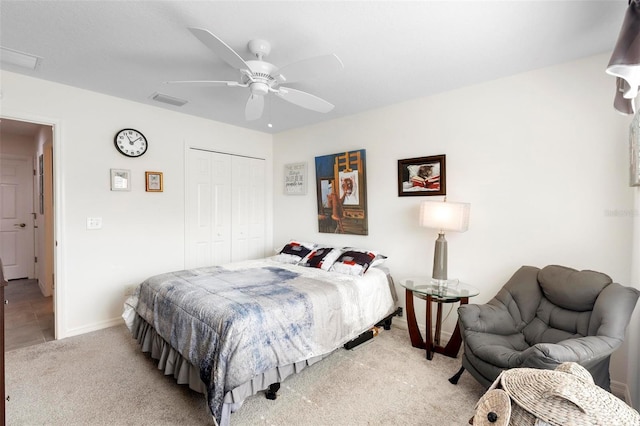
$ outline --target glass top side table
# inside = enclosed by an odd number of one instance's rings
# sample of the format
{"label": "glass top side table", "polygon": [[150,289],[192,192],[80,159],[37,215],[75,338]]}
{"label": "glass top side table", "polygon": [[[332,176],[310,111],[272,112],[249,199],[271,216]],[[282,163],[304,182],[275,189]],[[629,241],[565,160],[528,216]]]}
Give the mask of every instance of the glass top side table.
{"label": "glass top side table", "polygon": [[[462,343],[461,334],[457,322],[454,332],[446,346],[440,346],[440,340],[442,320],[442,303],[454,303],[467,304],[469,298],[479,294],[479,289],[457,280],[449,280],[445,283],[436,281],[426,277],[412,278],[400,280],[400,284],[406,289],[406,300],[407,320],[412,346],[418,348],[426,350],[426,359],[432,360],[434,352],[456,358]],[[414,296],[426,301],[426,341],[422,338],[415,315]],[[435,329],[435,335],[433,334],[431,304],[436,302],[437,306]]]}

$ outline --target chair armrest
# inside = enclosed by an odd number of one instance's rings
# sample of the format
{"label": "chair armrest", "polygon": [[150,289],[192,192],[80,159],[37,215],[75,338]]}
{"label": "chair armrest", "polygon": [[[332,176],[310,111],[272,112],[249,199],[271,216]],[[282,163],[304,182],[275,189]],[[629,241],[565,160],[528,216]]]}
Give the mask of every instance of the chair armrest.
{"label": "chair armrest", "polygon": [[504,305],[487,303],[489,304],[469,304],[461,305],[458,309],[459,323],[464,336],[464,331],[469,331],[502,335],[510,335],[518,332],[516,326],[512,317]]}
{"label": "chair armrest", "polygon": [[533,346],[521,354],[524,361],[522,367],[553,369],[558,365],[564,362],[576,362],[587,368],[610,356],[620,345],[621,341],[614,338],[603,336],[588,336],[579,338],[565,340],[556,344],[548,343],[540,343]]}

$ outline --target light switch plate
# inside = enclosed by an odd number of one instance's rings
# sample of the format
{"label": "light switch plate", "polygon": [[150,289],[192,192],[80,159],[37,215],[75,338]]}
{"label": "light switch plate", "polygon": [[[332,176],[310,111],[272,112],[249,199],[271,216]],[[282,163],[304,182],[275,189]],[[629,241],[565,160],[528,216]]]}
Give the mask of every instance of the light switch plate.
{"label": "light switch plate", "polygon": [[86,225],[88,230],[92,230],[101,229],[102,227],[102,218],[100,217],[88,217],[87,220],[87,225]]}

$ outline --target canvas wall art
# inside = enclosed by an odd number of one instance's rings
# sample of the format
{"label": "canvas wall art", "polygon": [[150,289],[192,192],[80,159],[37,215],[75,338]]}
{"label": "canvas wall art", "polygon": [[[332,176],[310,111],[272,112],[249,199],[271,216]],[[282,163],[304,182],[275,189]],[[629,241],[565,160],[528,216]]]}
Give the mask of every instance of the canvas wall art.
{"label": "canvas wall art", "polygon": [[368,235],[368,220],[366,202],[366,149],[315,157],[319,233],[337,233],[363,235]]}

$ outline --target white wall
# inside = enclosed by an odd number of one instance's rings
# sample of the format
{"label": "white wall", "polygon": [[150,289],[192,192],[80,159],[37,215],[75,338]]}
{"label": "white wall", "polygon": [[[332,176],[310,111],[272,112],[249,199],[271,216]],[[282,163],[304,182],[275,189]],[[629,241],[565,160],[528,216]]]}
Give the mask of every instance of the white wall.
{"label": "white wall", "polygon": [[[517,268],[526,264],[540,267],[551,264],[603,271],[622,284],[638,286],[639,282],[631,283],[631,241],[632,218],[622,213],[633,207],[632,189],[628,188],[628,126],[631,119],[612,110],[615,81],[604,73],[609,56],[599,55],[582,60],[473,86],[279,134],[274,137],[274,244],[282,244],[292,238],[382,250],[389,258],[387,263],[397,280],[416,275],[430,275],[436,232],[418,227],[417,218],[419,202],[430,197],[397,197],[397,159],[447,154],[447,200],[471,202],[470,230],[463,234],[449,233],[449,275],[479,288],[481,292],[472,302],[485,302],[493,296]],[[311,181],[315,179],[314,156],[366,148],[369,225],[369,236],[318,234],[315,184],[311,184],[307,196],[285,196],[281,188],[284,163],[308,161]],[[613,380],[627,383],[626,349],[616,354],[612,369]],[[452,332],[456,318],[454,310],[445,324],[445,331]],[[418,316],[424,325],[424,303],[417,301],[422,310]],[[404,291],[399,286],[398,293],[404,307]],[[637,347],[632,350],[631,359],[637,359]]]}
{"label": "white wall", "polygon": [[[638,361],[640,354],[640,308],[636,308],[628,332],[628,340],[627,344],[629,352],[629,356],[627,360],[630,394],[633,405],[637,410],[640,406],[640,364]],[[633,237],[633,247],[631,251],[632,259],[632,282],[636,284],[640,282],[640,250],[640,186],[634,189],[634,208],[630,213],[634,220]]]}
{"label": "white wall", "polygon": [[37,141],[32,137],[27,136],[2,133],[1,148],[3,154],[7,154],[32,158],[36,154]]}
{"label": "white wall", "polygon": [[[272,158],[272,139],[270,135],[248,130],[66,86],[2,71],[0,75],[2,87],[1,116],[54,124],[54,153],[56,236],[56,330],[58,338],[79,334],[119,323],[125,290],[153,274],[182,269],[184,265],[184,211],[185,151],[190,145],[235,154],[249,155],[267,159],[267,241],[271,242]],[[134,159],[124,157],[114,149],[113,139],[116,131],[130,126],[143,132],[149,142],[149,149],[143,157]],[[110,192],[110,168],[130,169],[132,174],[132,190],[128,192]],[[160,171],[164,173],[164,193],[145,193],[144,171]],[[86,230],[86,217],[102,217],[102,230]]]}

